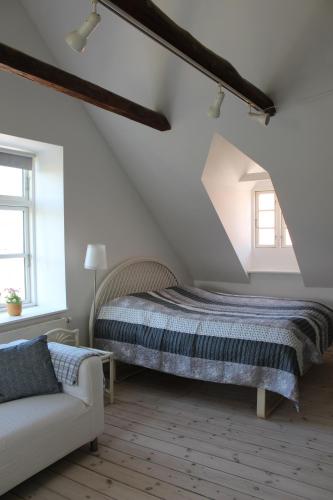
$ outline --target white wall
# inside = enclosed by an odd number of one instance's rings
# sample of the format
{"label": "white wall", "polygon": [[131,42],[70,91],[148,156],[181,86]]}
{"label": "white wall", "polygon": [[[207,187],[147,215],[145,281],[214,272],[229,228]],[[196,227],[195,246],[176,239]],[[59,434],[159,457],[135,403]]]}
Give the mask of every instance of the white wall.
{"label": "white wall", "polygon": [[[243,76],[273,97],[278,106],[278,112],[266,129],[247,116],[248,107],[228,92],[224,101],[221,118],[213,121],[207,117],[207,110],[216,95],[216,84],[114,15],[101,8],[103,16],[101,25],[91,38],[84,57],[77,56],[63,41],[65,34],[76,27],[87,13],[88,7],[83,0],[22,0],[56,56],[65,68],[133,99],[166,113],[172,124],[171,132],[157,134],[146,127],[134,128],[132,122],[89,106],[89,112],[163,228],[197,280],[244,281],[244,271],[201,183],[201,176],[214,133],[219,133],[269,172],[281,203],[303,276],[309,286],[333,287],[333,199],[332,195],[333,175],[332,123],[333,97],[327,90],[332,89],[333,73],[332,57],[333,35],[332,25],[333,1],[326,0],[155,0],[163,11],[208,47],[231,62]],[[280,282],[279,277],[270,275],[267,282]],[[288,293],[290,282],[281,280],[286,284],[284,292]],[[307,98],[320,94],[318,99]]]}
{"label": "white wall", "polygon": [[251,195],[249,186],[238,181],[250,169],[254,162],[229,142],[218,134],[214,134],[206,161],[201,180],[224,228],[231,242],[245,273],[248,269],[248,264],[251,254]]}
{"label": "white wall", "polygon": [[37,154],[35,169],[36,245],[35,253],[37,277],[37,302],[39,306],[46,308],[52,306],[60,310],[65,309],[67,302],[64,287],[66,282],[65,261],[64,209],[63,149],[61,146],[54,146],[43,143],[38,143],[35,150]]}
{"label": "white wall", "polygon": [[[230,61],[243,76],[273,97],[280,109],[266,129],[247,116],[248,107],[228,92],[223,103],[221,118],[213,121],[207,117],[207,110],[216,95],[216,85],[206,77],[112,14],[101,8],[103,17],[101,25],[91,38],[84,58],[67,49],[63,39],[64,35],[79,24],[89,8],[83,0],[21,0],[37,21],[43,35],[66,68],[148,106],[163,110],[171,120],[172,130],[159,135],[146,127],[135,129],[129,121],[93,108],[89,111],[160,223],[192,271],[196,279],[232,281],[241,281],[244,273],[227,236],[200,182],[202,172],[213,135],[217,132],[266,169],[270,174],[281,203],[303,277],[309,286],[333,286],[333,228],[332,223],[333,199],[331,194],[333,182],[332,116],[333,106],[332,94],[325,92],[332,88],[333,74],[332,56],[333,36],[332,24],[333,2],[328,0],[155,0],[163,11],[208,47]],[[307,99],[322,93],[321,99]]]}
{"label": "white wall", "polygon": [[[71,98],[9,74],[0,73],[0,133],[8,134],[62,146],[64,154],[64,191],[66,270],[67,293],[69,312],[73,319],[73,326],[81,328],[82,339],[86,339],[87,331],[87,321],[92,298],[92,274],[82,268],[86,245],[91,242],[106,242],[110,267],[127,258],[138,256],[154,256],[169,264],[182,278],[187,277],[186,271],[161,232],[139,196],[113,156],[108,146],[101,137],[82,105]],[[1,3],[0,28],[2,42],[32,54],[51,63],[50,55],[19,2],[13,0]],[[52,291],[52,283],[48,284]]]}

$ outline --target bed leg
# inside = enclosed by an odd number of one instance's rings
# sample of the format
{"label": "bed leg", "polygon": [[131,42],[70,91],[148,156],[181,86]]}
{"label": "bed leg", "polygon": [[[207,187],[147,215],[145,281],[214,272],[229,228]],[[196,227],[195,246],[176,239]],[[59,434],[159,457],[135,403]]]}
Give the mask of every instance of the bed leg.
{"label": "bed leg", "polygon": [[93,452],[97,452],[98,450],[98,440],[96,437],[94,440],[90,442],[90,451]]}
{"label": "bed leg", "polygon": [[257,417],[265,419],[266,417],[266,390],[261,388],[258,388],[257,391]]}
{"label": "bed leg", "polygon": [[110,379],[109,382],[109,400],[110,404],[113,404],[114,402],[114,385],[116,370],[116,362],[113,358],[113,355],[110,360],[110,370],[109,375]]}
{"label": "bed leg", "polygon": [[276,407],[280,405],[284,399],[283,396],[276,394],[261,388],[257,388],[257,417],[265,419],[276,409]]}
{"label": "bed leg", "polygon": [[116,381],[116,361],[117,360],[113,359],[113,381]]}

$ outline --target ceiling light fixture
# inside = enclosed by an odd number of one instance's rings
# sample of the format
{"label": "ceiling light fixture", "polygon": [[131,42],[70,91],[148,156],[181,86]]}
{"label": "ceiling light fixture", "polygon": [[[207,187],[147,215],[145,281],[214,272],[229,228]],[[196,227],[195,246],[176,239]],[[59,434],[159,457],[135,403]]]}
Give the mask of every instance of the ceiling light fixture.
{"label": "ceiling light fixture", "polygon": [[77,52],[82,53],[86,46],[88,38],[100,22],[102,17],[97,13],[97,6],[98,0],[91,0],[93,8],[92,12],[89,15],[81,26],[77,30],[73,31],[67,35],[65,39],[67,44],[74,50]]}
{"label": "ceiling light fixture", "polygon": [[252,118],[259,122],[262,125],[266,126],[269,124],[271,116],[268,113],[260,112],[253,111],[251,104],[250,106],[249,104],[250,108],[248,115]]}
{"label": "ceiling light fixture", "polygon": [[221,84],[219,84],[218,89],[218,93],[215,99],[213,104],[209,107],[208,114],[209,117],[216,119],[220,117],[221,111],[221,107],[223,100],[225,96],[225,93]]}

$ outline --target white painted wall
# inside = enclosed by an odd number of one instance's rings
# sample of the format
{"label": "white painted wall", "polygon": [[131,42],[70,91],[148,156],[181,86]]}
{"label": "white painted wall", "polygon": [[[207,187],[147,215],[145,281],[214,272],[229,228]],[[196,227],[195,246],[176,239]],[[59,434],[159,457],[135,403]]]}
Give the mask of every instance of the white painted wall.
{"label": "white painted wall", "polygon": [[[196,279],[232,281],[245,281],[244,273],[227,236],[200,182],[201,176],[213,135],[217,132],[266,169],[270,174],[282,205],[303,277],[309,286],[333,286],[333,232],[331,218],[333,207],[331,188],[333,181],[331,127],[333,104],[332,95],[324,92],[332,88],[333,74],[332,56],[333,36],[332,24],[333,1],[324,0],[156,0],[157,4],[173,19],[209,47],[230,61],[242,75],[274,97],[279,109],[267,129],[248,117],[246,105],[227,93],[219,121],[207,118],[207,110],[216,93],[216,85],[206,77],[112,14],[101,8],[103,22],[90,39],[86,54],[82,57],[69,50],[63,40],[65,34],[77,26],[87,13],[88,4],[80,0],[22,0],[58,59],[68,69],[146,105],[164,111],[171,120],[172,130],[159,135],[146,127],[137,128],[129,121],[89,106],[89,111],[166,233],[188,265]],[[321,92],[323,96],[318,100],[306,99]]]}
{"label": "white painted wall", "polygon": [[[110,267],[127,258],[139,256],[155,256],[170,265],[181,278],[188,277],[183,266],[161,232],[138,194],[112,154],[109,147],[99,133],[82,105],[70,98],[39,86],[33,83],[5,73],[0,73],[0,133],[12,135],[62,146],[64,154],[64,191],[66,270],[67,293],[69,312],[73,319],[72,326],[80,328],[83,341],[87,338],[87,321],[92,298],[92,273],[83,269],[86,244],[96,242],[106,243]],[[46,61],[52,62],[50,54],[18,1],[12,0],[8,2],[1,2],[0,29],[2,42],[24,51],[29,52]],[[48,289],[52,294],[52,282]]]}
{"label": "white painted wall", "polygon": [[265,248],[253,248],[251,254],[248,268],[249,272],[268,272],[279,273],[277,272],[286,273],[284,272],[293,273],[300,273],[294,252],[292,248]]}
{"label": "white painted wall", "polygon": [[35,262],[37,274],[37,304],[42,307],[53,307],[59,310],[65,309],[67,305],[66,295],[65,246],[64,223],[64,203],[63,150],[62,146],[54,146],[39,142],[34,147],[36,154],[35,176],[36,236]]}
{"label": "white painted wall", "polygon": [[248,271],[251,254],[251,185],[239,182],[239,180],[251,167],[254,162],[240,151],[233,145],[218,134],[215,134],[213,138],[203,172],[201,180],[224,228],[231,242],[239,260],[242,265],[244,274]]}
{"label": "white painted wall", "polygon": [[28,321],[24,321],[24,325],[22,328],[22,321],[16,318],[16,319],[11,325],[7,325],[1,330],[0,337],[0,343],[7,343],[17,339],[32,339],[37,336],[42,335],[54,329],[68,329],[69,325],[65,317],[56,319],[52,319],[49,317],[45,317],[44,320],[36,324],[36,322],[32,320]]}
{"label": "white painted wall", "polygon": [[[68,49],[63,39],[66,33],[75,28],[88,12],[88,4],[81,0],[22,0],[55,55],[65,68],[144,104],[165,112],[171,121],[172,131],[160,135],[145,127],[138,128],[128,120],[91,107],[87,108],[161,226],[198,280],[246,281],[242,267],[201,183],[201,176],[214,133],[218,133],[269,171],[281,203],[303,276],[308,286],[333,287],[333,200],[332,196],[333,174],[332,123],[333,95],[325,92],[332,88],[333,74],[332,56],[333,36],[332,24],[333,2],[328,0],[156,0],[157,4],[173,19],[209,47],[230,61],[243,76],[273,97],[278,106],[278,113],[266,129],[248,117],[246,105],[227,93],[219,121],[207,118],[207,110],[216,93],[216,85],[206,77],[112,14],[102,9],[103,17],[101,25],[91,38],[83,58]],[[320,99],[307,99],[320,93]]]}

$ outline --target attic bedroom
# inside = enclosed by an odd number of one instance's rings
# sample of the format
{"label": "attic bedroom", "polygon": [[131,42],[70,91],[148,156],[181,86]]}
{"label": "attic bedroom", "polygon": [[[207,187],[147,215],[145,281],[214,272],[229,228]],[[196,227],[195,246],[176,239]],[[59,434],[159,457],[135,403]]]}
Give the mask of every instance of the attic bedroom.
{"label": "attic bedroom", "polygon": [[120,499],[332,500],[333,496],[333,388],[333,267],[331,118],[333,107],[333,2],[325,0],[1,0],[0,11],[0,496],[5,500]]}

